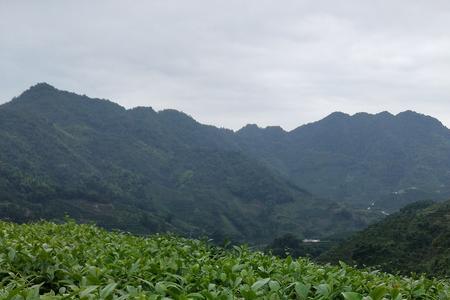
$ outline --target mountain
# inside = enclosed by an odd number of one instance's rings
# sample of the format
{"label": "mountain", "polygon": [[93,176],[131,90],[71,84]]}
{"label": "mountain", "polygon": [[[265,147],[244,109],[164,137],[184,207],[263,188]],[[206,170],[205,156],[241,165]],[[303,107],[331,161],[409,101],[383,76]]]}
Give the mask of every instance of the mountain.
{"label": "mountain", "polygon": [[57,89],[43,82],[34,86],[10,102],[0,106],[0,218],[23,222],[42,218],[60,220],[66,214],[83,222],[94,221],[102,226],[140,233],[172,231],[189,236],[207,235],[221,242],[225,238],[240,242],[265,243],[282,234],[292,232],[301,237],[317,237],[365,227],[369,215],[328,200],[319,199],[273,171],[261,162],[244,152],[232,131],[200,124],[186,114],[173,110],[155,111],[150,108],[140,107],[128,110],[110,101],[90,98]]}
{"label": "mountain", "polygon": [[444,200],[450,197],[450,131],[436,119],[410,111],[406,111],[395,115],[385,112],[377,114],[358,113],[352,116],[340,112],[334,113],[319,121],[301,126],[287,133],[278,127],[259,128],[255,125],[248,125],[237,132],[240,145],[245,152],[255,157],[280,174],[302,187],[321,197],[334,199],[381,211],[392,212],[409,203],[424,199]]}
{"label": "mountain", "polygon": [[376,266],[390,272],[399,272],[406,275],[411,272],[420,273],[436,276],[450,276],[450,201],[437,204],[429,201],[410,204],[396,213],[358,233],[340,245],[321,256],[320,261],[336,262],[340,260],[353,264],[372,266]]}

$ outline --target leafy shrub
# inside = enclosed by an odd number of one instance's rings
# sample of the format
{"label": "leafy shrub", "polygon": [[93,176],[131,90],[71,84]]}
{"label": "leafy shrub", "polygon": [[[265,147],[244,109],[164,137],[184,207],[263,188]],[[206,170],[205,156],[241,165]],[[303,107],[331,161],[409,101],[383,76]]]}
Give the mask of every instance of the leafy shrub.
{"label": "leafy shrub", "polygon": [[118,232],[111,233],[92,225],[78,225],[73,222],[58,225],[47,222],[24,225],[0,222],[0,299],[30,300],[39,299],[245,299],[369,299],[375,300],[388,299],[450,299],[449,282],[420,278],[416,279],[396,276],[376,271],[358,270],[343,264],[339,266],[319,266],[306,259],[278,258],[250,250],[244,246],[225,249],[212,246],[205,242],[164,235],[155,235],[148,237],[140,237]]}

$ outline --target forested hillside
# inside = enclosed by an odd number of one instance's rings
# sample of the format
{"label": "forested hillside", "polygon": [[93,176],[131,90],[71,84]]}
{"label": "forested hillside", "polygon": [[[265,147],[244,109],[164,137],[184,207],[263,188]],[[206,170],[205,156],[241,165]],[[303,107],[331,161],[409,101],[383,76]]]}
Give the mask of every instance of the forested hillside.
{"label": "forested hillside", "polygon": [[156,112],[150,108],[126,109],[109,101],[90,98],[58,90],[47,84],[38,84],[10,102],[0,106],[0,217],[20,222],[42,218],[61,219],[66,213],[80,221],[94,221],[103,226],[142,233],[172,231],[191,236],[207,235],[220,242],[226,239],[256,243],[265,243],[286,232],[292,232],[301,237],[317,237],[365,227],[368,216],[336,203],[316,198],[241,151],[232,131],[201,125],[185,114],[172,110]]}
{"label": "forested hillside", "polygon": [[411,272],[420,273],[442,277],[450,275],[450,201],[436,204],[432,202],[417,202],[406,207],[382,221],[369,227],[365,230],[355,235],[334,249],[323,255],[319,260],[335,262],[342,260],[354,264],[379,267],[386,271],[407,274]]}
{"label": "forested hillside", "polygon": [[371,221],[418,199],[442,200],[449,196],[450,168],[450,132],[438,120],[412,112],[405,112],[394,116],[388,113],[347,115],[335,113],[320,121],[286,132],[279,127],[258,128],[255,124],[247,126],[237,132],[200,124],[186,114],[173,110],[155,111],[149,107],[140,107],[128,110],[108,100],[94,99],[59,90],[45,83],[34,86],[10,102],[0,106],[0,218],[22,222],[41,218],[61,219],[66,213],[80,221],[94,221],[103,226],[144,233],[151,232],[174,231],[190,236],[208,235],[218,241],[227,240],[265,244],[290,232],[298,238],[320,238],[339,235],[363,228]]}
{"label": "forested hillside", "polygon": [[373,115],[365,113],[356,114],[352,116],[342,113],[334,113],[322,120],[299,127],[287,133],[278,127],[259,128],[255,125],[248,125],[237,132],[241,147],[277,171],[313,193],[320,196],[357,204],[363,207],[390,212],[394,211],[411,202],[427,199],[446,200],[450,195],[450,131],[436,119],[410,111],[406,111],[395,115],[385,112]]}

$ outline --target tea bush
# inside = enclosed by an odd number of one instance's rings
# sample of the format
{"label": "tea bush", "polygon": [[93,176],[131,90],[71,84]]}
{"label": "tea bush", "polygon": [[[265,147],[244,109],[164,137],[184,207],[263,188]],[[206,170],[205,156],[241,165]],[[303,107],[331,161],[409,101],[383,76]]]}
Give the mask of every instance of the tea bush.
{"label": "tea bush", "polygon": [[47,222],[21,225],[0,221],[0,298],[17,300],[54,299],[261,299],[361,299],[370,300],[393,299],[450,299],[449,283],[443,280],[433,280],[422,277],[413,279],[371,270],[358,270],[342,263],[340,266],[317,265],[306,259],[278,258],[251,250],[244,246],[225,249],[210,245],[206,242],[167,235],[157,235],[141,237],[119,232],[109,232],[92,225],[80,225],[70,222],[60,225]]}

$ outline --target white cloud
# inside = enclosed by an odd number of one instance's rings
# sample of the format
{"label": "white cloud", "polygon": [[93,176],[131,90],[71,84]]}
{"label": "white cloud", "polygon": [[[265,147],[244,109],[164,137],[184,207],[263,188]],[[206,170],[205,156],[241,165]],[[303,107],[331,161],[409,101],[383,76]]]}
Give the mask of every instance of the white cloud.
{"label": "white cloud", "polygon": [[450,3],[446,1],[371,1],[367,0],[329,1],[257,1],[219,0],[185,1],[163,0],[125,2],[121,1],[6,1],[0,1],[0,101],[7,101],[35,82],[47,81],[57,87],[96,97],[108,98],[128,107],[140,105],[152,106],[157,109],[173,108],[182,110],[203,122],[237,129],[247,123],[257,123],[263,126],[279,124],[288,129],[320,118],[336,110],[352,113],[360,111],[376,112],[388,110],[394,113],[409,109],[432,115],[450,126]]}

